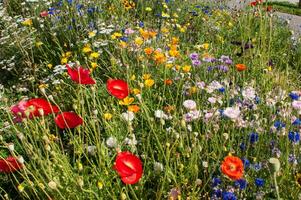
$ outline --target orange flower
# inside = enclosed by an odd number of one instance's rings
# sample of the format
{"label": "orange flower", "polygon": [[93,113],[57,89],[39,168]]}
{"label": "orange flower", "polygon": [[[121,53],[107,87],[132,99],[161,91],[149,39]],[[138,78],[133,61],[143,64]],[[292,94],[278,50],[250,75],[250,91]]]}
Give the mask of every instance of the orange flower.
{"label": "orange flower", "polygon": [[140,108],[138,105],[132,105],[128,106],[128,111],[134,112],[135,113],[139,112]]}
{"label": "orange flower", "polygon": [[154,51],[153,48],[148,47],[144,49],[144,53],[147,55],[151,55],[153,52]]}
{"label": "orange flower", "polygon": [[164,84],[166,85],[170,85],[174,82],[170,79],[166,79],[165,81],[164,79]]}
{"label": "orange flower", "polygon": [[247,66],[243,64],[236,64],[236,67],[237,71],[243,71],[247,69]]}
{"label": "orange flower", "polygon": [[244,168],[242,160],[239,158],[234,156],[230,156],[230,155],[226,157],[225,156],[223,163],[222,161],[221,169],[222,173],[226,175],[231,179],[233,180],[237,180],[241,178],[243,175]]}

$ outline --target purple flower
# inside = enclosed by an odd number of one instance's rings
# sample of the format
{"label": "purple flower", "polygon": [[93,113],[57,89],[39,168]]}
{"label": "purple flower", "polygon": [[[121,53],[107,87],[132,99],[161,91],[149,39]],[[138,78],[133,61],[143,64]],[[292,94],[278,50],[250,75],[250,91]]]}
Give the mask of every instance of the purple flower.
{"label": "purple flower", "polygon": [[220,59],[220,61],[228,65],[231,65],[233,63],[231,59],[230,60],[229,56],[222,55]]}
{"label": "purple flower", "polygon": [[201,65],[201,61],[196,59],[197,60],[192,60],[192,65],[196,67]]}
{"label": "purple flower", "polygon": [[218,66],[218,69],[223,72],[228,72],[229,68],[227,67],[229,66],[222,65]]}
{"label": "purple flower", "polygon": [[198,60],[198,56],[199,57],[197,53],[191,53],[190,55],[190,59],[193,60]]}

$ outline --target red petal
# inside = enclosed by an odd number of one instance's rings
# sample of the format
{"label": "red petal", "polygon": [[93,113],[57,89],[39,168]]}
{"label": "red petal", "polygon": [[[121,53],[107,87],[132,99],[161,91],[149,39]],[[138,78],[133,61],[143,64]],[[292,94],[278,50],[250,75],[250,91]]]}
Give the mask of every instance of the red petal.
{"label": "red petal", "polygon": [[40,116],[39,108],[40,110],[41,108],[44,112],[44,115],[47,115],[53,112],[53,113],[57,113],[59,110],[60,109],[56,106],[50,105],[52,104],[48,101],[44,99],[40,98],[34,98],[36,99],[31,99],[27,101],[27,106],[34,106],[35,110],[32,113],[33,116]]}
{"label": "red petal", "polygon": [[76,69],[71,69],[69,65],[66,65],[68,73],[72,80],[76,82],[77,83],[86,85],[89,84],[94,84],[96,83],[95,80],[90,77],[90,70],[82,68],[81,66]]}
{"label": "red petal", "polygon": [[73,112],[64,112],[60,114],[55,118],[55,122],[59,128],[63,129],[68,128],[74,128],[82,124],[83,124],[83,122],[82,118],[75,113]]}
{"label": "red petal", "polygon": [[129,152],[122,152],[117,155],[115,163],[114,168],[122,178],[122,181],[127,184],[133,184],[137,182],[141,178],[143,171],[142,163],[140,159],[136,156]]}
{"label": "red petal", "polygon": [[142,175],[143,174],[137,174],[135,173],[130,176],[121,177],[121,180],[124,182],[122,183],[129,184],[133,184],[137,183],[140,179]]}
{"label": "red petal", "polygon": [[128,85],[125,81],[121,80],[117,80],[109,79],[107,82],[107,89],[109,93],[119,99],[123,99],[129,95],[129,90]]}
{"label": "red petal", "polygon": [[9,156],[8,158],[4,159],[0,159],[0,172],[7,173],[11,173],[16,171],[22,169],[22,165],[18,163],[17,159],[15,157]]}

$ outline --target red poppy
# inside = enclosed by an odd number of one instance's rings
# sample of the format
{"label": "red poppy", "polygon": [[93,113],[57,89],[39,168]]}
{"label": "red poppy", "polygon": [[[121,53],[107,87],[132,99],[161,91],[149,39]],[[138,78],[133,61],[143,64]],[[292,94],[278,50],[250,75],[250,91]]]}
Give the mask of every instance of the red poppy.
{"label": "red poppy", "polygon": [[[17,104],[11,107],[11,110],[12,112],[15,116],[15,120],[18,122],[22,121],[22,119],[27,117],[31,118],[35,117],[39,117],[43,115],[46,116],[52,113],[56,113],[60,110],[59,109],[57,106],[53,105],[48,101],[42,98],[35,98],[27,101],[21,101]],[[29,113],[28,114],[28,115],[25,114]]]}
{"label": "red poppy", "polygon": [[109,79],[107,82],[106,87],[107,85],[107,91],[112,95],[119,99],[123,99],[128,96],[129,92],[128,84],[125,81],[116,79],[118,80]]}
{"label": "red poppy", "polygon": [[226,157],[225,157],[223,162],[222,163],[221,167],[221,171],[231,179],[233,180],[237,180],[241,178],[243,176],[244,168],[242,160],[240,158],[233,156],[228,156]]}
{"label": "red poppy", "polygon": [[91,84],[95,84],[96,83],[95,80],[90,77],[90,71],[89,69],[85,69],[81,67],[81,66],[76,69],[71,69],[69,65],[66,65],[69,76],[70,74],[71,79],[77,83],[87,85]]}
{"label": "red poppy", "polygon": [[78,126],[83,124],[83,119],[75,113],[73,112],[64,112],[60,114],[55,118],[55,122],[58,127],[62,129],[69,128],[74,128]]}
{"label": "red poppy", "polygon": [[12,156],[10,156],[5,159],[0,159],[0,173],[11,173],[19,170],[23,168],[22,164],[21,164],[16,160],[18,159]]}
{"label": "red poppy", "polygon": [[40,13],[40,17],[47,17],[48,16],[48,12],[47,11],[43,11]]}
{"label": "red poppy", "polygon": [[237,71],[243,71],[247,69],[247,66],[244,64],[236,64],[236,67]]}
{"label": "red poppy", "polygon": [[117,156],[115,162],[114,168],[120,176],[122,181],[126,184],[134,184],[138,182],[142,176],[143,172],[143,169],[141,160],[136,156],[129,152],[119,152]]}

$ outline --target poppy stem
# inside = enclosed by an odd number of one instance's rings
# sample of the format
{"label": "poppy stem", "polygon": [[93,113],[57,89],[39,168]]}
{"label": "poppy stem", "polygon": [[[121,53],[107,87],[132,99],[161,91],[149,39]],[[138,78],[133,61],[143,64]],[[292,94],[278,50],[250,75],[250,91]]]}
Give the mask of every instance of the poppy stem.
{"label": "poppy stem", "polygon": [[273,175],[275,187],[277,196],[277,200],[281,200],[279,192],[279,188],[277,182],[277,176],[275,171]]}

